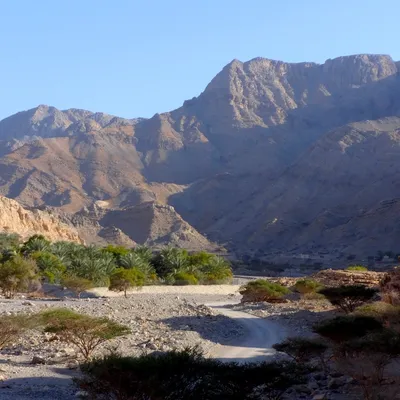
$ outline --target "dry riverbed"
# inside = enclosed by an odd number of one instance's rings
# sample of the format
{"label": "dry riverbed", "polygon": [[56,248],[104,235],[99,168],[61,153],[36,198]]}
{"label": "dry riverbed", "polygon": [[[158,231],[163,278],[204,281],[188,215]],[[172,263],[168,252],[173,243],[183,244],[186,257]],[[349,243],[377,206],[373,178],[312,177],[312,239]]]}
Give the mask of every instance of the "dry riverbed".
{"label": "dry riverbed", "polygon": [[[21,312],[32,313],[52,307],[67,307],[76,311],[95,316],[105,316],[131,327],[132,334],[110,341],[98,353],[105,353],[111,349],[126,355],[138,355],[144,352],[165,351],[198,345],[208,354],[216,344],[227,344],[243,335],[244,331],[241,325],[234,320],[218,313],[203,303],[219,301],[231,301],[235,296],[230,288],[230,294],[225,294],[227,290],[215,287],[215,292],[224,294],[199,293],[191,294],[185,289],[183,294],[171,293],[160,293],[154,288],[155,293],[133,293],[127,299],[120,297],[57,300],[43,299],[34,300],[18,299],[12,300],[0,299],[0,314],[12,314]],[[52,335],[30,332],[7,349],[3,350],[0,356],[0,398],[5,400],[12,399],[74,399],[77,391],[71,383],[71,378],[77,374],[76,354],[73,347],[54,339]]]}

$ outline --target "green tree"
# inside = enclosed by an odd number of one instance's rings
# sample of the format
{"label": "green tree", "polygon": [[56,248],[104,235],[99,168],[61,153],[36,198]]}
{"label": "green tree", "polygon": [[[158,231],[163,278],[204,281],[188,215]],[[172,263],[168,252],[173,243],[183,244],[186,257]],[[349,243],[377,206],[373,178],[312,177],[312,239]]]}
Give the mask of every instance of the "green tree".
{"label": "green tree", "polygon": [[144,258],[139,254],[135,252],[130,252],[120,257],[119,264],[122,267],[127,269],[136,268],[142,272],[148,278],[151,274],[155,273],[155,269],[146,258]]}
{"label": "green tree", "polygon": [[355,309],[373,298],[377,291],[377,290],[373,288],[369,288],[361,285],[353,285],[347,286],[341,285],[343,286],[326,288],[318,291],[329,300],[331,304],[336,306],[340,309],[346,313],[352,313]]}
{"label": "green tree", "polygon": [[110,278],[110,285],[109,289],[115,291],[123,291],[126,298],[127,296],[127,290],[133,287],[138,287],[143,286],[146,277],[143,272],[142,272],[137,268],[132,268],[128,269],[122,268],[117,268],[113,273]]}
{"label": "green tree", "polygon": [[185,271],[189,264],[189,259],[187,251],[182,249],[170,247],[167,247],[162,249],[160,253],[153,260],[157,274],[162,278],[167,280],[177,273],[181,271]]}
{"label": "green tree", "polygon": [[66,287],[68,289],[74,292],[77,296],[79,299],[83,292],[93,288],[93,284],[90,280],[83,278],[71,275],[67,275],[62,278],[62,285]]}
{"label": "green tree", "polygon": [[173,277],[175,286],[176,285],[183,285],[181,286],[188,285],[196,285],[198,284],[198,280],[195,275],[191,274],[187,272],[181,271],[182,272],[177,272]]}
{"label": "green tree", "polygon": [[40,272],[43,277],[47,279],[48,282],[53,283],[60,283],[65,272],[66,268],[59,258],[55,255],[49,252],[40,251],[32,253],[31,257],[35,260]]}
{"label": "green tree", "polygon": [[99,346],[109,340],[117,337],[126,335],[130,333],[130,329],[106,318],[98,318],[78,313],[69,309],[63,308],[57,308],[44,311],[36,317],[39,324],[43,325],[45,332],[56,333],[60,340],[76,346],[78,350],[85,360],[88,360]]}
{"label": "green tree", "polygon": [[16,256],[0,265],[0,287],[4,295],[8,298],[13,298],[16,293],[19,292],[27,291],[31,283],[36,280],[36,274],[37,268],[34,260],[26,259],[20,256]]}
{"label": "green tree", "polygon": [[34,235],[28,239],[23,245],[21,250],[24,255],[29,255],[33,253],[33,252],[42,251],[48,251],[51,247],[51,242],[48,240],[42,235]]}
{"label": "green tree", "polygon": [[208,284],[218,284],[227,283],[231,281],[233,277],[232,269],[229,263],[224,258],[212,255],[208,260],[206,264],[204,264],[200,267],[201,277],[203,283]]}

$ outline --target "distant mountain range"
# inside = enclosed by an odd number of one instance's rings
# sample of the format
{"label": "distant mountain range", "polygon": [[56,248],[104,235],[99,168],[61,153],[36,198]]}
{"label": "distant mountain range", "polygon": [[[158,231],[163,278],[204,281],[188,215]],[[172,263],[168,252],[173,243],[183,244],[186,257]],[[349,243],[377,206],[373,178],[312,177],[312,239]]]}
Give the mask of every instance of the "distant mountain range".
{"label": "distant mountain range", "polygon": [[385,55],[356,55],[327,60],[324,64],[308,63],[288,63],[259,58],[244,63],[234,60],[221,71],[198,97],[185,101],[179,109],[147,119],[125,119],[105,114],[73,109],[62,111],[44,105],[11,116],[0,122],[0,194],[16,200],[28,208],[44,208],[74,227],[86,241],[101,243],[112,241],[158,245],[169,243],[195,249],[224,247],[240,252],[286,252],[325,251],[342,253],[373,254],[377,250],[397,250],[399,245],[400,174],[400,64]]}

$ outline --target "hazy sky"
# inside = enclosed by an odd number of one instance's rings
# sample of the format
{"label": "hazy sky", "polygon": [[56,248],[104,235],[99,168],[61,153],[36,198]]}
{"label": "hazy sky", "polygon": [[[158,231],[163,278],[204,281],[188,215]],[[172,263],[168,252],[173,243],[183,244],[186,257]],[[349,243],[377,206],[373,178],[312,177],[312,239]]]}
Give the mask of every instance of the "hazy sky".
{"label": "hazy sky", "polygon": [[328,58],[357,53],[379,53],[388,54],[400,61],[398,17],[400,12],[400,1],[396,0],[263,0],[7,0],[0,0],[0,119],[16,112],[45,103],[61,109],[74,107],[106,112],[125,117],[149,117],[156,113],[170,110],[180,106],[184,100],[198,95],[223,66],[235,58],[245,61],[258,56],[292,62],[307,61],[322,62]]}

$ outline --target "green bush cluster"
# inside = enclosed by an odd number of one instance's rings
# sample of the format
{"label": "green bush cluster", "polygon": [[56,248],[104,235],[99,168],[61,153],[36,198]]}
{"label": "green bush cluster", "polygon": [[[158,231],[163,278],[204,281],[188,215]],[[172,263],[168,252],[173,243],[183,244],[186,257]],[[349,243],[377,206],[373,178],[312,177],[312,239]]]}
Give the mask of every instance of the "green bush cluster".
{"label": "green bush cluster", "polygon": [[242,294],[242,302],[278,302],[282,300],[286,294],[290,293],[290,290],[284,286],[264,279],[258,279],[249,282],[241,287],[239,290],[240,294]]}
{"label": "green bush cluster", "polygon": [[0,287],[6,296],[11,297],[17,292],[26,291],[32,286],[34,281],[43,281],[55,284],[61,284],[73,291],[78,295],[92,287],[106,286],[113,290],[126,292],[129,288],[155,283],[180,285],[229,283],[232,278],[232,272],[230,264],[222,258],[206,252],[189,253],[183,249],[167,247],[156,253],[146,246],[140,246],[130,249],[120,246],[109,245],[105,247],[87,246],[70,242],[51,242],[41,235],[34,235],[25,242],[21,242],[17,235],[0,234]]}
{"label": "green bush cluster", "polygon": [[360,265],[351,265],[346,268],[347,271],[361,272],[365,272],[368,271],[368,268],[364,266]]}

